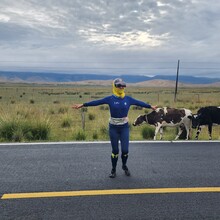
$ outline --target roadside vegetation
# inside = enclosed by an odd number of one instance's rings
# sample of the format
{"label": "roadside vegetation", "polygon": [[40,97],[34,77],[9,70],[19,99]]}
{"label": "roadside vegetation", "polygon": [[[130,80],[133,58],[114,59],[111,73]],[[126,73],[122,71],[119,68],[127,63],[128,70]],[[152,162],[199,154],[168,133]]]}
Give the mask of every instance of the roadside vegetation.
{"label": "roadside vegetation", "polygon": [[[51,141],[79,141],[84,140],[88,141],[99,140],[109,140],[108,135],[108,129],[109,109],[106,105],[75,110],[71,108],[73,103],[81,103],[95,99],[98,99],[111,94],[111,86],[106,87],[63,85],[48,85],[26,84],[12,84],[2,83],[0,87],[0,142],[18,142]],[[166,106],[180,108],[188,108],[195,114],[200,107],[212,105],[220,106],[220,88],[179,88],[176,102],[174,102],[174,88],[155,88],[133,87],[126,88],[126,94],[154,105],[161,107]],[[146,124],[138,127],[133,127],[132,123],[138,115],[150,112],[150,109],[143,109],[132,106],[129,115],[130,124],[131,130],[130,134],[131,140],[153,140],[154,128]],[[173,140],[176,134],[176,128],[166,128],[164,131],[164,140]],[[213,126],[213,139],[220,140],[220,126]],[[199,138],[201,140],[208,140],[208,135],[207,128],[203,128]],[[194,139],[196,131],[192,130],[192,139]]]}

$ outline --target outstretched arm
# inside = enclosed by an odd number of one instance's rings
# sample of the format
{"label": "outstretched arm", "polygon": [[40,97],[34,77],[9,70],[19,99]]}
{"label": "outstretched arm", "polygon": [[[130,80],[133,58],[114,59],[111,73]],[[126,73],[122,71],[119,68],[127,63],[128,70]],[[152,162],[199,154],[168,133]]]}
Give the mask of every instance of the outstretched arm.
{"label": "outstretched arm", "polygon": [[74,109],[79,109],[83,107],[83,104],[75,104],[71,107]]}
{"label": "outstretched arm", "polygon": [[146,108],[151,108],[152,110],[156,110],[157,108],[157,106],[152,106],[149,104],[140,100],[135,99],[131,97],[130,98],[129,96],[131,105],[134,105]]}
{"label": "outstretched arm", "polygon": [[82,104],[75,104],[71,107],[74,109],[78,109],[83,107],[96,106],[104,104],[108,104],[109,103],[109,99],[111,96],[107,97],[106,97],[102,99],[90,101],[91,102],[86,102]]}

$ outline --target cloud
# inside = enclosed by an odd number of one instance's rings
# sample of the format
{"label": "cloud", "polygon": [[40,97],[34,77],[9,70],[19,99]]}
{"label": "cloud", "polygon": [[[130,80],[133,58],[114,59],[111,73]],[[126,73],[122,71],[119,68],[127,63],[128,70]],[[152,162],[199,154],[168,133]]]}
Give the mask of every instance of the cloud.
{"label": "cloud", "polygon": [[164,74],[171,73],[175,74],[177,60],[181,59],[182,65],[187,65],[186,74],[201,74],[211,70],[203,65],[203,69],[195,68],[199,62],[206,63],[209,67],[211,62],[215,62],[213,77],[219,74],[220,66],[218,62],[220,47],[218,42],[220,33],[220,2],[213,0],[208,1],[204,0],[139,0],[135,1],[131,0],[93,0],[89,1],[83,0],[56,0],[52,1],[46,0],[20,0],[16,1],[10,0],[0,0],[0,46],[1,52],[0,61],[0,69],[9,68],[30,68],[63,71],[95,72],[122,73],[155,74],[160,73]]}

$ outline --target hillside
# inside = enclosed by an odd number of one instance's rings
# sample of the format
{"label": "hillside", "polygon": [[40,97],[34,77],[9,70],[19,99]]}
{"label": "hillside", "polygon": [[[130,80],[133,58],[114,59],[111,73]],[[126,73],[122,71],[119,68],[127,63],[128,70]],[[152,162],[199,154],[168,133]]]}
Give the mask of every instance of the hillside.
{"label": "hillside", "polygon": [[[63,74],[59,73],[25,72],[10,72],[0,71],[0,82],[23,83],[56,83],[84,85],[110,85],[113,79],[119,77],[123,78],[127,83],[135,86],[156,87],[175,87],[176,76],[172,75],[163,76],[161,75],[157,75],[152,77],[141,75],[111,75],[89,74]],[[178,85],[182,87],[204,86],[209,87],[220,87],[220,78],[197,77],[180,75],[179,77],[179,81]]]}

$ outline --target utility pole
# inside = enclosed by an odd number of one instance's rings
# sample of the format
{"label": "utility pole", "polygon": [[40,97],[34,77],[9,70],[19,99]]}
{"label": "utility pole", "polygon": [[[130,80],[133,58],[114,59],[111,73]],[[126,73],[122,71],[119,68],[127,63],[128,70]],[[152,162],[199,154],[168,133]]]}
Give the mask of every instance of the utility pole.
{"label": "utility pole", "polygon": [[177,69],[176,82],[175,91],[174,98],[174,102],[176,102],[177,91],[178,83],[179,69],[179,65],[180,61],[179,59],[177,65]]}

